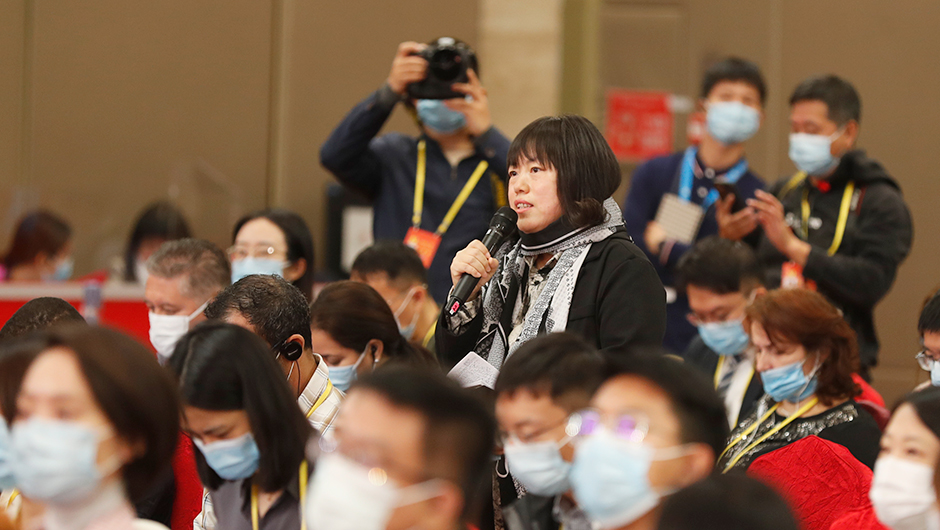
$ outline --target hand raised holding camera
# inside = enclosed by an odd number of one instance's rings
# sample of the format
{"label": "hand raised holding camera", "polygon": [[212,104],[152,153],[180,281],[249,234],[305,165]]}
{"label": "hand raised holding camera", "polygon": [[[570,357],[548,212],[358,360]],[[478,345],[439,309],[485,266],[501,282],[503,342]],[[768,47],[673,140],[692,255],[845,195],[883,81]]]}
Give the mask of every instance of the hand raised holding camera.
{"label": "hand raised holding camera", "polygon": [[408,85],[425,79],[428,68],[428,61],[419,55],[428,45],[410,41],[400,44],[393,60],[392,67],[386,82],[394,93],[404,96]]}
{"label": "hand raised holding camera", "polygon": [[450,86],[455,91],[470,96],[471,100],[461,99],[451,99],[446,101],[446,107],[463,113],[466,119],[466,129],[472,136],[479,136],[486,132],[492,125],[486,89],[482,86],[474,70],[467,70],[468,83],[455,83]]}

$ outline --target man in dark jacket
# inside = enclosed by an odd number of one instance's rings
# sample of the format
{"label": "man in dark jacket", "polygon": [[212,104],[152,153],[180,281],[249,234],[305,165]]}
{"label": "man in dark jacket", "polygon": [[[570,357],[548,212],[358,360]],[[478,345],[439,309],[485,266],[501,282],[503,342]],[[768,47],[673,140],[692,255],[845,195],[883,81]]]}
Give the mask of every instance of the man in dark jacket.
{"label": "man in dark jacket", "polygon": [[687,318],[698,328],[698,335],[682,355],[687,363],[701,369],[710,377],[717,392],[724,401],[730,428],[734,428],[740,419],[745,418],[753,406],[764,393],[760,377],[755,373],[754,359],[746,354],[750,338],[742,324],[748,302],[765,291],[762,281],[762,271],[753,250],[745,244],[711,236],[700,241],[681,259],[676,269],[677,287],[687,295],[691,311]]}
{"label": "man in dark jacket", "polygon": [[[453,256],[473,240],[483,237],[494,212],[506,202],[506,163],[509,140],[492,125],[486,91],[479,82],[475,55],[471,53],[469,82],[452,84],[452,90],[468,95],[467,99],[431,100],[407,99],[407,87],[426,78],[429,63],[417,54],[426,48],[424,44],[405,42],[400,45],[386,83],[354,108],[336,128],[320,150],[321,163],[346,186],[363,193],[374,202],[373,238],[404,241],[418,250],[427,269],[430,292],[438,303],[444,303],[451,286],[449,267]],[[377,136],[399,101],[416,111],[422,134],[417,138],[397,133]],[[454,45],[464,45],[452,39],[438,39]],[[461,201],[464,189],[470,194]]]}
{"label": "man in dark jacket", "polygon": [[854,149],[859,132],[861,103],[857,92],[849,82],[832,75],[807,79],[797,87],[790,99],[790,157],[800,171],[792,177],[783,179],[774,186],[771,193],[758,192],[756,198],[749,201],[763,230],[757,254],[771,286],[813,286],[840,308],[858,336],[863,378],[869,379],[869,369],[877,364],[879,346],[873,319],[873,309],[893,284],[898,266],[909,255],[912,239],[912,220],[898,184],[879,163],[867,157],[863,151]]}

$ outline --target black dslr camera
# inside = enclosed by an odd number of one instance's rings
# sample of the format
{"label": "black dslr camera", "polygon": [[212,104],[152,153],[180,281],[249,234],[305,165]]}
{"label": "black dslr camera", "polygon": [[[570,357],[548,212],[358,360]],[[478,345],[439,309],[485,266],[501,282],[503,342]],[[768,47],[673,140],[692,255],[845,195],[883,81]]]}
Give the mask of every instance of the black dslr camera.
{"label": "black dslr camera", "polygon": [[464,94],[451,90],[450,85],[454,83],[465,83],[469,81],[467,74],[468,69],[476,70],[477,64],[475,53],[466,43],[449,37],[442,37],[433,42],[421,52],[415,54],[427,60],[428,66],[427,77],[423,80],[409,85],[407,90],[409,97],[416,99],[440,99],[463,98]]}

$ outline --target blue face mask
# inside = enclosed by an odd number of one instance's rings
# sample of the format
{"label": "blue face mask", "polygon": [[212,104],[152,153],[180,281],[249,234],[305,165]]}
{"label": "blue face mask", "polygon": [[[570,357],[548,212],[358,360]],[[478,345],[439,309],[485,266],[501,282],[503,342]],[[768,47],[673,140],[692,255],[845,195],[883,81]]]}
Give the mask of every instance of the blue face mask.
{"label": "blue face mask", "polygon": [[841,134],[840,130],[830,136],[801,133],[791,133],[789,139],[789,156],[798,169],[812,176],[824,176],[838,165],[839,159],[832,156],[831,151],[831,142]]}
{"label": "blue face mask", "polygon": [[206,444],[193,437],[194,443],[204,456],[207,463],[222,479],[232,481],[244,479],[252,476],[258,469],[260,457],[260,453],[251,433],[246,434],[236,438],[225,440],[221,440]]}
{"label": "blue face mask", "polygon": [[706,122],[708,132],[713,138],[726,145],[741,143],[752,137],[758,130],[760,123],[760,115],[757,110],[740,102],[734,101],[718,102],[708,104]]}
{"label": "blue face mask", "polygon": [[247,276],[257,274],[282,276],[283,270],[286,264],[282,261],[269,258],[264,258],[248,257],[243,259],[237,260],[232,262],[232,282],[234,283]]}
{"label": "blue face mask", "polygon": [[116,462],[103,472],[97,466],[99,434],[90,427],[73,422],[32,418],[15,423],[12,432],[12,468],[16,485],[26,497],[43,503],[56,504],[71,503],[88,498],[97,490],[104,476],[120,467],[120,462]]}
{"label": "blue face mask", "polygon": [[742,324],[742,320],[728,320],[730,321],[701,324],[698,328],[699,334],[706,345],[712,350],[719,355],[727,356],[736,355],[743,352],[746,348],[749,342],[749,337],[745,332]]}
{"label": "blue face mask", "polygon": [[58,263],[55,270],[52,274],[43,274],[43,281],[54,281],[59,282],[68,280],[72,277],[74,270],[74,259],[71,257],[67,257]]}
{"label": "blue face mask", "polygon": [[15,488],[15,482],[12,469],[12,442],[6,422],[0,417],[0,491]]}
{"label": "blue face mask", "polygon": [[363,351],[355,363],[347,366],[328,366],[328,372],[330,380],[334,386],[344,392],[347,392],[350,387],[358,378],[357,370],[365,356],[367,350]]}
{"label": "blue face mask", "polygon": [[437,132],[446,134],[453,133],[458,131],[466,126],[466,119],[463,113],[451,109],[446,106],[443,100],[427,100],[423,99],[417,101],[416,106],[418,117],[422,124]]}
{"label": "blue face mask", "polygon": [[788,400],[794,402],[802,401],[812,395],[816,390],[819,381],[816,375],[818,365],[812,370],[809,377],[803,372],[804,361],[799,361],[787,365],[761,372],[760,375],[765,392],[777,402]]}
{"label": "blue face mask", "polygon": [[681,446],[655,450],[645,445],[628,442],[603,429],[578,443],[570,475],[570,479],[575,499],[591,520],[601,529],[617,528],[631,523],[658,505],[661,494],[653,490],[648,477],[652,460],[666,460],[682,456],[685,449]]}
{"label": "blue face mask", "polygon": [[551,441],[531,443],[516,442],[505,445],[504,449],[509,469],[513,476],[525,486],[527,491],[539,496],[555,496],[570,490],[569,474],[572,464],[564,460],[559,449],[568,443],[568,437],[560,442]]}

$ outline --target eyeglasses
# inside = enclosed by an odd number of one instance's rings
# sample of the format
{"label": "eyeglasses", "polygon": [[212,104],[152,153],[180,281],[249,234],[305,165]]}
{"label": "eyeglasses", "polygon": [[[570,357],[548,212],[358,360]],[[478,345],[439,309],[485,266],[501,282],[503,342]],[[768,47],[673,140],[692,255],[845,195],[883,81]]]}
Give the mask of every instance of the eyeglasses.
{"label": "eyeglasses", "polygon": [[278,248],[272,245],[262,245],[253,246],[243,245],[238,245],[230,247],[227,251],[228,258],[232,261],[243,259],[248,257],[261,258],[268,258],[278,254],[286,254],[286,251]]}
{"label": "eyeglasses", "polygon": [[566,428],[566,432],[569,436],[581,438],[592,435],[602,429],[607,429],[616,437],[629,442],[638,444],[642,443],[649,431],[649,422],[645,415],[638,413],[628,413],[607,419],[598,411],[594,409],[586,409],[570,415]]}
{"label": "eyeglasses", "polygon": [[564,424],[566,433],[567,434],[567,427],[571,419],[567,417],[560,421],[552,423],[552,424],[533,432],[527,434],[521,437],[514,433],[499,432],[500,441],[505,445],[507,442],[516,443],[530,443],[541,438],[548,433]]}
{"label": "eyeglasses", "polygon": [[939,362],[926,350],[922,350],[915,355],[915,359],[918,363],[921,368],[926,371],[930,371],[933,367],[934,363]]}

